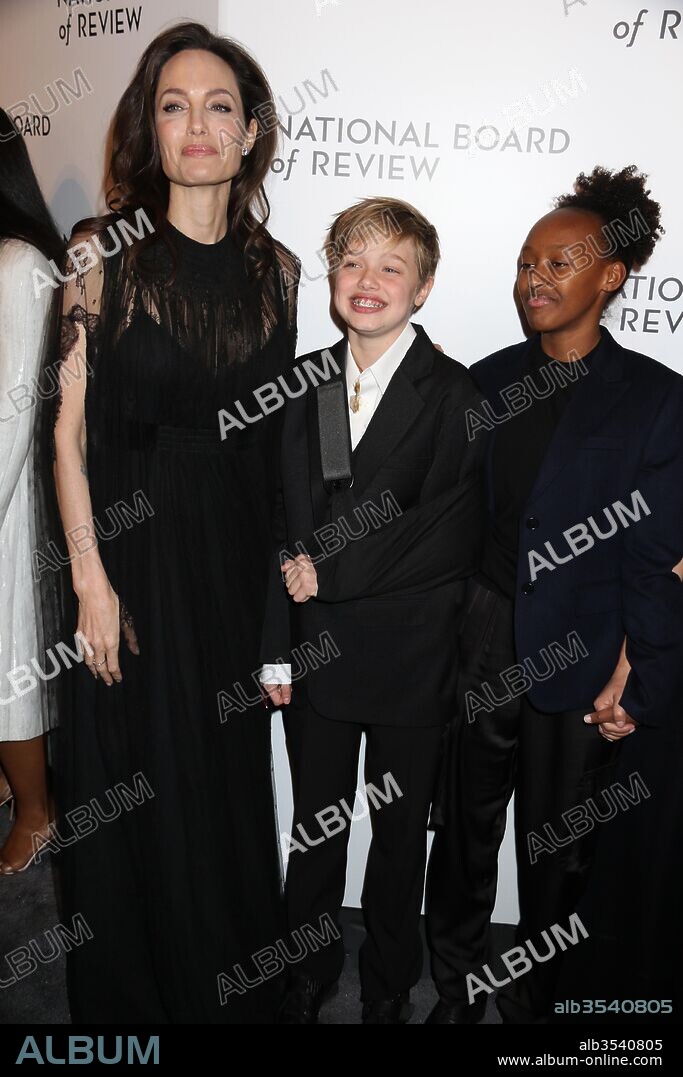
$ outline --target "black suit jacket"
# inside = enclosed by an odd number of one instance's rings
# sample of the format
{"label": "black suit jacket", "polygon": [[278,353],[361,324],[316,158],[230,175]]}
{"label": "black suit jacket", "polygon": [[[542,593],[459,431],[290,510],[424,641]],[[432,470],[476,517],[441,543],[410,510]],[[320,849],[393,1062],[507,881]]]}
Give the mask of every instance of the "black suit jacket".
{"label": "black suit jacket", "polygon": [[[484,442],[467,439],[466,410],[482,400],[465,367],[436,350],[421,326],[415,325],[417,336],[389,384],[366,431],[352,455],[353,488],[330,496],[323,485],[320,457],[316,390],[310,387],[304,395],[287,403],[284,425],[277,549],[272,564],[262,656],[265,663],[292,659],[294,692],[306,691],[313,708],[328,719],[406,726],[437,725],[452,718],[457,662],[457,617],[462,599],[463,579],[475,570],[484,515],[482,473]],[[318,597],[297,605],[288,598],[279,569],[282,551],[318,556],[342,545],[317,563]],[[343,383],[345,376],[346,338],[331,348]],[[320,638],[326,634],[337,657],[316,659],[311,647],[325,652]],[[312,353],[296,362],[315,361],[320,367],[320,353]],[[305,685],[295,679],[306,666]],[[329,536],[342,533],[342,543]]]}
{"label": "black suit jacket", "polygon": [[[571,654],[570,632],[576,632],[587,654],[574,661],[560,658],[551,677],[534,681],[528,695],[539,709],[550,712],[583,707],[589,708],[613,672],[623,640],[627,636],[627,655],[632,667],[621,702],[626,711],[640,723],[652,725],[683,721],[683,587],[671,570],[683,554],[683,378],[655,360],[622,347],[603,326],[603,345],[591,361],[591,372],[579,380],[552,439],[520,520],[515,629],[518,662],[530,661],[539,673],[548,669],[542,651],[558,641]],[[499,418],[504,414],[505,389],[532,373],[528,361],[532,340],[496,352],[473,366],[470,371]],[[555,564],[546,545],[547,541],[560,559],[573,553],[563,532],[585,523],[594,545],[561,564]],[[633,511],[634,493],[639,492],[650,513],[636,506],[637,521],[622,513],[626,528],[612,506],[619,501]],[[619,525],[611,538],[597,539],[588,518],[592,518],[604,535],[612,528],[603,510],[609,508]],[[542,554],[554,567],[537,569],[536,580],[531,580],[529,552]],[[490,511],[494,509],[491,461],[495,432],[489,441],[488,482]]]}

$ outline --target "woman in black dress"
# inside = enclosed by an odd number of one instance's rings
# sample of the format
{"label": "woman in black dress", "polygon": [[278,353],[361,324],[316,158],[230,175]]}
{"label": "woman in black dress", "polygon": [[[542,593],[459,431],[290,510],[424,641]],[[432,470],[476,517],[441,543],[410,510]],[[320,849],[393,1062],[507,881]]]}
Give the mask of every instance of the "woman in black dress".
{"label": "woman in black dress", "polygon": [[[57,844],[64,877],[65,922],[80,913],[92,936],[68,954],[69,999],[74,1022],[253,1023],[271,1020],[279,987],[277,978],[261,972],[251,956],[282,938],[281,875],[273,796],[269,720],[251,676],[258,666],[281,412],[260,410],[253,392],[291,369],[295,344],[297,261],[265,229],[269,206],[262,187],[275,151],[272,93],[259,66],[239,45],[188,22],[159,35],[146,51],[115,113],[109,206],[114,215],[76,227],[65,295],[61,404],[55,428],[57,490],[76,600],[73,623],[87,640],[84,665],[73,667],[61,733],[61,797]],[[219,410],[241,415],[239,404],[252,420],[220,425]],[[242,702],[227,709],[218,705],[225,691]]]}

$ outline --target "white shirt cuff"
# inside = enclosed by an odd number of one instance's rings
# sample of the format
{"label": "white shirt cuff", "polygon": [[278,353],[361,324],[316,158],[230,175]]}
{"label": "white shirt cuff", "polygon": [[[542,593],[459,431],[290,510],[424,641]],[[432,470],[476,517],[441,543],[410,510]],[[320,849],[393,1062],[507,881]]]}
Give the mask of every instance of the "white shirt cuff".
{"label": "white shirt cuff", "polygon": [[286,663],[280,664],[272,664],[263,666],[259,675],[260,684],[291,684],[291,664]]}

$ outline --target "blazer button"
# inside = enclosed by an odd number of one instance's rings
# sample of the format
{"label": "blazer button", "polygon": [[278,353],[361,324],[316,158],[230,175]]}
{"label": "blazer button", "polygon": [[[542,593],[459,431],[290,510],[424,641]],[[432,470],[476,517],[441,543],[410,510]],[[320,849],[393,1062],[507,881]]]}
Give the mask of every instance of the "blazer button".
{"label": "blazer button", "polygon": [[527,596],[533,593],[535,589],[535,585],[531,582],[527,582],[522,586],[521,591],[523,595]]}
{"label": "blazer button", "polygon": [[533,515],[528,517],[526,521],[526,525],[528,529],[533,530],[537,529],[539,527],[540,523],[539,519]]}

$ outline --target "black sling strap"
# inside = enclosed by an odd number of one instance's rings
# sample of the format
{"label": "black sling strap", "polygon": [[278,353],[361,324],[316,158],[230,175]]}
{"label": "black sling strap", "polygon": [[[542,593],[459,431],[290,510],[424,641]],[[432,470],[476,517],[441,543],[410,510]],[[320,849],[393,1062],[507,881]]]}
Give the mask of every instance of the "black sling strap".
{"label": "black sling strap", "polygon": [[329,492],[350,488],[354,483],[351,464],[351,446],[349,412],[344,381],[336,379],[316,386],[317,398],[320,454],[324,487]]}

